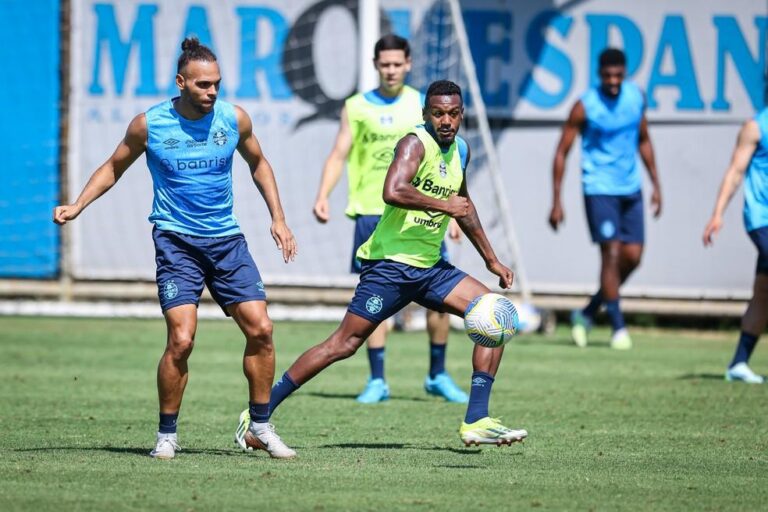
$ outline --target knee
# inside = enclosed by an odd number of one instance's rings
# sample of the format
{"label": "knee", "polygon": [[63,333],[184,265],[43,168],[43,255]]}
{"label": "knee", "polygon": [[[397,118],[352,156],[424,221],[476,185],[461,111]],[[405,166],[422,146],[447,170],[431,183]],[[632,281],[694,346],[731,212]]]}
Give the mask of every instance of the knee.
{"label": "knee", "polygon": [[348,358],[354,355],[363,342],[362,338],[355,336],[342,337],[338,337],[332,338],[328,341],[327,346],[328,356],[331,361],[335,361]]}
{"label": "knee", "polygon": [[190,355],[194,346],[194,335],[186,332],[173,332],[169,334],[166,352],[173,359],[179,361],[186,360]]}
{"label": "knee", "polygon": [[633,254],[627,255],[624,261],[626,266],[629,270],[633,270],[637,268],[640,264],[642,259],[642,254],[640,253]]}
{"label": "knee", "polygon": [[263,317],[252,323],[247,329],[246,336],[248,343],[254,343],[264,347],[271,347],[272,343],[273,325],[272,321],[267,317]]}

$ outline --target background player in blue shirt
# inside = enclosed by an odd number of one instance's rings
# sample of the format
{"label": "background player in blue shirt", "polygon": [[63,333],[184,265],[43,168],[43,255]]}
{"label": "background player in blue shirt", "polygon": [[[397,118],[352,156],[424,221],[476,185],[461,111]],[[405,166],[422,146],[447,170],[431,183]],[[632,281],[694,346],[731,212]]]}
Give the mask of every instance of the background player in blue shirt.
{"label": "background player in blue shirt", "polygon": [[54,208],[54,223],[63,224],[74,219],[90,204],[110,189],[137,158],[144,153],[153,179],[154,193],[153,207],[149,219],[154,225],[153,236],[156,252],[158,294],[167,325],[167,345],[158,365],[157,378],[160,418],[156,444],[150,455],[156,458],[172,459],[179,448],[176,432],[176,423],[188,377],[187,361],[192,351],[197,325],[197,303],[205,285],[228,316],[232,316],[246,337],[243,366],[249,385],[251,422],[248,426],[252,447],[263,449],[275,458],[291,458],[296,454],[280,440],[270,423],[268,407],[275,363],[271,321],[267,313],[264,286],[232,210],[232,166],[234,151],[238,151],[247,163],[254,181],[266,203],[272,218],[271,233],[286,263],[296,256],[296,242],[286,223],[272,169],[252,131],[251,119],[241,108],[217,99],[221,78],[216,56],[195,38],[186,38],[182,44],[182,53],[178,62],[176,81],[180,96],[159,104],[134,118],[112,156],[94,172],[75,203]]}
{"label": "background player in blue shirt", "polygon": [[723,214],[733,195],[744,179],[745,186],[745,201],[743,215],[746,231],[758,249],[758,256],[752,296],[741,322],[741,333],[735,354],[725,374],[726,380],[760,384],[764,383],[764,377],[754,373],[748,366],[748,362],[760,335],[764,330],[768,321],[768,109],[764,109],[753,119],[746,122],[741,128],[731,160],[721,184],[712,216],[704,230],[703,241],[705,246],[713,245],[715,237],[723,225]]}
{"label": "background player in blue shirt", "polygon": [[561,200],[561,187],[567,155],[577,134],[582,135],[582,180],[587,218],[593,242],[599,244],[601,253],[600,287],[583,310],[577,310],[572,313],[572,339],[579,347],[587,345],[587,334],[600,307],[604,304],[613,330],[611,346],[617,349],[631,349],[631,339],[626,329],[619,302],[619,288],[639,265],[644,245],[644,221],[640,174],[637,165],[638,151],[651,179],[653,189],[651,201],[655,218],[660,215],[662,202],[659,180],[645,115],[645,100],[642,91],[633,83],[625,82],[626,58],[622,51],[610,48],[603,51],[599,58],[600,84],[588,90],[573,107],[564,125],[553,163],[553,204],[549,218],[550,225],[555,231],[565,218]]}

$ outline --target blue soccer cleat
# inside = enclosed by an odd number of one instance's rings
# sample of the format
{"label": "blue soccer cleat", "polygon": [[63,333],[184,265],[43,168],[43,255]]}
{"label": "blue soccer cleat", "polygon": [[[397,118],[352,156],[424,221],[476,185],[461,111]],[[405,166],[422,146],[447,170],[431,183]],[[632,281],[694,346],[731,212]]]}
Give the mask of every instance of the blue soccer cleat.
{"label": "blue soccer cleat", "polygon": [[450,376],[445,371],[432,378],[428,374],[424,383],[424,389],[428,394],[443,397],[447,402],[462,403],[468,403],[468,395],[460,388],[456,384]]}
{"label": "blue soccer cleat", "polygon": [[355,399],[361,403],[375,403],[387,400],[390,396],[390,393],[388,385],[384,380],[380,378],[369,379],[364,391]]}

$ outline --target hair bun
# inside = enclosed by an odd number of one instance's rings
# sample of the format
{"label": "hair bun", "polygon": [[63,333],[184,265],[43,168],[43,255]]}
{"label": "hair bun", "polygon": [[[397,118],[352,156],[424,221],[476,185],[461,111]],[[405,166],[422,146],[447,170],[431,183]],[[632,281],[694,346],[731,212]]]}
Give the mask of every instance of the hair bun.
{"label": "hair bun", "polygon": [[195,37],[188,37],[183,40],[181,47],[182,51],[192,51],[200,47],[200,41]]}

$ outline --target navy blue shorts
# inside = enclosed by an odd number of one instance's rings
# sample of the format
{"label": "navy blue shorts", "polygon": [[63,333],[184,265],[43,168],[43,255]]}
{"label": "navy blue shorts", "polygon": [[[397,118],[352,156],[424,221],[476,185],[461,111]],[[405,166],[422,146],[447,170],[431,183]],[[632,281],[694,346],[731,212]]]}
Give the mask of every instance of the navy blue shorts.
{"label": "navy blue shorts", "polygon": [[617,240],[626,243],[644,243],[644,218],[642,193],[639,191],[629,195],[584,195],[585,207],[588,224],[593,242],[598,243]]}
{"label": "navy blue shorts", "polygon": [[[359,247],[368,240],[375,229],[381,217],[378,215],[360,215],[355,218],[355,224],[354,239],[351,257],[350,273],[361,274],[361,262],[356,256]],[[448,252],[444,240],[441,245],[441,258],[448,261]]]}
{"label": "navy blue shorts", "polygon": [[748,232],[748,234],[758,250],[758,256],[756,268],[756,273],[768,274],[768,227],[763,227]]}
{"label": "navy blue shorts", "polygon": [[392,316],[411,302],[415,302],[427,308],[442,312],[444,299],[467,274],[441,259],[431,268],[420,268],[389,260],[363,260],[361,276],[351,303],[348,307],[348,311],[375,323],[380,323]]}
{"label": "navy blue shorts", "polygon": [[249,252],[244,236],[240,234],[222,237],[201,237],[160,230],[156,228],[153,231],[157,266],[156,277],[160,304],[163,311],[184,304],[198,304],[204,286],[207,286],[216,302],[227,314],[226,307],[232,304],[256,300],[266,300],[264,286],[257,267]]}

